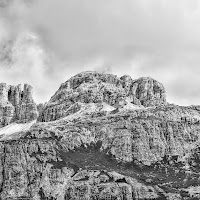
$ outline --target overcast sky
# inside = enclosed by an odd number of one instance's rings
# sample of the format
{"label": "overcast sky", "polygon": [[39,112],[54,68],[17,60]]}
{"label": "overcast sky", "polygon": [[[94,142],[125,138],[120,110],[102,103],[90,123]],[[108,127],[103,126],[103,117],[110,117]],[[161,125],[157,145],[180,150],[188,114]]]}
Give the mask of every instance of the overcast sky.
{"label": "overcast sky", "polygon": [[0,82],[7,82],[8,84],[29,83],[34,87],[34,97],[37,102],[44,102],[48,101],[62,83],[75,74],[85,70],[97,70],[115,74],[119,76],[129,74],[134,79],[144,76],[150,76],[158,80],[165,86],[167,93],[167,101],[182,105],[200,104],[200,1],[196,0],[55,0],[0,0]]}

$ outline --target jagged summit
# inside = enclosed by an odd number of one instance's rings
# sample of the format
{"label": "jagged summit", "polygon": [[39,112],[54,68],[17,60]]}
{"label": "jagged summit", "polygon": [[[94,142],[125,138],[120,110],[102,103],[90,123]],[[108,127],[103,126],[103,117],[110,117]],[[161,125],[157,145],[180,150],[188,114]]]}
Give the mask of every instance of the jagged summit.
{"label": "jagged summit", "polygon": [[10,85],[8,85],[5,83],[0,83],[0,126],[4,126],[16,121],[21,122],[26,122],[31,121],[37,119],[38,115],[36,104],[33,99],[32,94],[32,86],[28,85],[29,84],[24,84],[23,90],[21,89],[21,85],[14,86]]}
{"label": "jagged summit", "polygon": [[39,117],[39,121],[50,121],[58,119],[66,116],[80,110],[80,103],[84,104],[93,103],[100,104],[104,103],[115,108],[121,107],[124,105],[130,104],[130,107],[136,106],[145,106],[143,107],[156,106],[166,104],[166,99],[165,90],[162,84],[153,79],[149,77],[144,77],[134,80],[130,76],[126,75],[119,77],[115,76],[117,75],[96,72],[94,71],[87,71],[78,74],[72,77],[60,86],[57,92],[52,96],[50,100],[46,105]]}
{"label": "jagged summit", "polygon": [[[144,77],[134,80],[130,76],[126,75],[119,77],[115,75],[95,72],[81,72],[72,77],[60,86],[47,104],[36,106],[33,99],[31,86],[25,85],[22,91],[20,86],[9,86],[4,83],[0,84],[0,116],[1,122],[0,135],[0,199],[4,200],[8,199],[13,200],[19,199],[36,200],[53,199],[57,200],[88,199],[102,200],[106,199],[149,200],[155,199],[162,200],[200,199],[199,185],[200,161],[200,106],[185,107],[166,103],[165,90],[162,84],[149,77]],[[37,119],[37,109],[40,113],[37,121],[32,119]]]}
{"label": "jagged summit", "polygon": [[[4,83],[0,83],[0,127],[4,126],[14,122],[20,122],[25,123],[37,119],[40,121],[44,122],[56,120],[70,115],[82,110],[84,112],[100,112],[112,111],[118,109],[134,109],[152,106],[156,106],[166,104],[165,90],[162,84],[149,77],[144,77],[134,80],[130,76],[126,75],[118,78],[116,75],[103,73],[92,71],[86,71],[75,75],[64,83],[63,83],[45,106],[39,107],[37,108],[36,104],[33,99],[32,92],[32,86],[25,84],[22,91],[21,85],[14,86]],[[39,109],[40,114],[38,119],[38,113],[37,109]]]}

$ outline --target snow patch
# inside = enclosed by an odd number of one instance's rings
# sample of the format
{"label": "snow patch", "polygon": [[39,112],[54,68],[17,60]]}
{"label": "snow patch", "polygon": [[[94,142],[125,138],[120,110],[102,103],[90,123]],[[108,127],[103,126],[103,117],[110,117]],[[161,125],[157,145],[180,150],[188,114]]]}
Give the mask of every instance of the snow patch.
{"label": "snow patch", "polygon": [[13,123],[1,128],[0,129],[0,140],[7,140],[12,139],[14,133],[24,132],[30,129],[30,127],[37,121],[35,120],[33,121],[32,121],[28,123]]}

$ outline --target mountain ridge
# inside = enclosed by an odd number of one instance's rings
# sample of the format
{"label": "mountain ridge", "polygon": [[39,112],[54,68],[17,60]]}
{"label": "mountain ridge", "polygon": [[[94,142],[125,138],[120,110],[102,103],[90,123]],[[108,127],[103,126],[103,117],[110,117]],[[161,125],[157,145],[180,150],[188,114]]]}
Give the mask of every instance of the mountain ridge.
{"label": "mountain ridge", "polygon": [[[86,200],[97,199],[136,199],[140,200],[149,199],[168,200],[195,199],[200,198],[199,187],[200,125],[200,106],[180,106],[167,103],[165,90],[162,84],[151,78],[141,78],[134,80],[129,76],[118,77],[114,75],[95,72],[84,72],[76,75],[61,85],[56,92],[46,104],[38,106],[39,117],[30,118],[25,114],[26,120],[16,121],[0,129],[0,199],[26,199],[41,200],[45,199],[62,200],[82,199]],[[36,106],[29,91],[26,103],[35,111]],[[5,93],[7,103],[8,90],[4,88]]]}
{"label": "mountain ridge", "polygon": [[[59,88],[46,105],[46,107],[42,114],[41,113],[39,117],[39,121],[49,121],[54,120],[60,117],[67,115],[64,111],[68,109],[74,102],[89,103],[100,103],[104,102],[111,106],[118,107],[121,102],[126,104],[127,98],[133,105],[146,106],[152,106],[166,103],[165,90],[162,84],[149,77],[144,77],[136,80],[132,80],[130,76],[125,75],[119,78],[115,75],[88,71],[77,74],[64,83]],[[52,116],[49,117],[53,119],[46,119],[45,115],[52,110]],[[56,112],[58,113],[56,116]]]}

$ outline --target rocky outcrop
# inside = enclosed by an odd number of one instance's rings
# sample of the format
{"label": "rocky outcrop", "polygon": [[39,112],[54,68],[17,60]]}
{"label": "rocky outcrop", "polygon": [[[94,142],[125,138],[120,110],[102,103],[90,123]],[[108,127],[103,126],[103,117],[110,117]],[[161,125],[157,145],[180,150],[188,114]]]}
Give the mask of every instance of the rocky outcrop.
{"label": "rocky outcrop", "polygon": [[38,114],[36,105],[33,99],[32,94],[32,87],[29,85],[25,84],[24,87],[23,92],[21,89],[21,85],[14,86],[8,85],[5,83],[1,83],[0,86],[0,126],[4,126],[16,121],[22,122],[26,122],[37,119]]}
{"label": "rocky outcrop", "polygon": [[160,105],[165,104],[166,100],[165,90],[162,84],[151,78],[147,77],[148,78],[141,78],[135,81],[133,81],[132,87],[131,95],[133,95],[133,104],[135,101],[137,105],[138,99],[143,106],[147,107],[152,106],[156,106]]}
{"label": "rocky outcrop", "polygon": [[[38,121],[24,124],[15,124],[0,129],[0,199],[15,199],[41,200],[45,199],[58,200],[67,200],[116,199],[120,200],[127,199],[145,200],[149,199],[166,200],[187,200],[200,197],[198,191],[200,183],[199,176],[200,170],[200,106],[185,107],[166,103],[165,91],[162,85],[153,79],[149,78],[141,78],[133,81],[128,75],[120,78],[110,74],[104,74],[93,72],[86,72],[76,75],[63,84],[48,103],[37,105],[40,115]],[[13,105],[22,105],[19,99],[26,105],[32,102],[31,91],[26,85],[25,95],[16,88],[5,90],[3,86],[0,92],[1,96],[0,100],[6,111],[11,107],[10,112],[7,112],[7,119],[11,118],[10,123],[17,116],[23,121],[30,111]],[[23,94],[20,99],[18,94]]]}
{"label": "rocky outcrop", "polygon": [[[149,185],[142,180],[128,176],[120,174],[112,170],[112,164],[110,170],[103,169],[97,169],[103,167],[102,165],[96,167],[91,165],[91,169],[81,169],[80,167],[86,167],[79,163],[73,163],[73,159],[69,159],[70,152],[66,150],[65,154],[59,144],[59,135],[52,131],[37,129],[36,127],[24,135],[23,139],[15,141],[9,141],[0,143],[0,199],[7,199],[57,199],[61,200],[68,199],[106,199],[137,199],[159,199],[168,195],[161,188]],[[99,150],[95,149],[97,154],[101,154]],[[65,150],[67,148],[62,143],[62,145]],[[90,149],[94,154],[94,149]]]}
{"label": "rocky outcrop", "polygon": [[196,187],[199,183],[199,170],[200,162],[198,161],[199,149],[200,114],[198,108],[194,107],[181,107],[174,105],[167,105],[154,108],[144,108],[135,110],[121,111],[107,115],[99,116],[94,116],[90,114],[85,114],[81,117],[66,118],[48,123],[36,123],[27,131],[19,133],[15,133],[12,138],[1,140],[1,160],[2,170],[1,174],[3,182],[0,190],[2,199],[8,197],[11,199],[25,197],[29,199],[39,199],[52,198],[61,200],[68,199],[92,199],[90,198],[103,199],[115,198],[122,199],[175,199],[189,198],[190,194],[187,188]]}
{"label": "rocky outcrop", "polygon": [[[116,108],[118,108],[121,103],[125,105],[129,103],[133,105],[137,105],[146,107],[159,105],[166,104],[165,90],[162,84],[151,78],[142,78],[135,80],[128,76],[123,76],[120,78],[114,75],[110,74],[106,74],[94,72],[83,72],[73,77],[61,85],[59,89],[50,100],[46,105],[43,111],[40,115],[38,120],[43,122],[48,121],[52,121],[66,116],[70,114],[69,110],[73,107],[75,103],[105,103]],[[72,112],[78,112],[77,108]]]}

